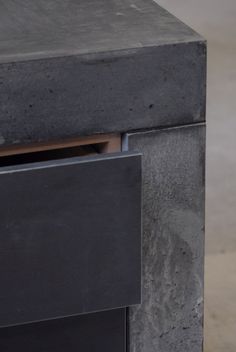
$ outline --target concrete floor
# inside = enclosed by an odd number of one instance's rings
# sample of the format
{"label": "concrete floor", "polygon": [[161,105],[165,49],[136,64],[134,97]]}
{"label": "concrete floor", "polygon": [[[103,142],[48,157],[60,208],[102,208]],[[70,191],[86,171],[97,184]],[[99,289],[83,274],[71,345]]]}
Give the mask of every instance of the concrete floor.
{"label": "concrete floor", "polygon": [[208,128],[207,133],[207,196],[206,219],[206,264],[205,287],[205,352],[236,352],[236,136],[236,9],[236,0],[158,0],[157,2],[202,34],[208,41],[208,96],[207,119]]}

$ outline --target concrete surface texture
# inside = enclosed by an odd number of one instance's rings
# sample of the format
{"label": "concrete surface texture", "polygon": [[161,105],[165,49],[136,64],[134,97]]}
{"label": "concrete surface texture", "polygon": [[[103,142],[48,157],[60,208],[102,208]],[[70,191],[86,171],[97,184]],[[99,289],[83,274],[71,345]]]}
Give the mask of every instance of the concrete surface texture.
{"label": "concrete surface texture", "polygon": [[[206,46],[201,37],[181,22],[150,0],[132,0],[132,4],[126,0],[84,0],[67,2],[60,0],[48,0],[45,7],[45,0],[30,1],[22,0],[19,7],[19,0],[10,0],[6,3],[0,0],[0,94],[1,98],[0,111],[0,145],[33,143],[99,133],[123,132],[145,128],[195,123],[203,121],[205,117],[205,70]],[[88,26],[94,30],[86,30]]]}
{"label": "concrete surface texture", "polygon": [[128,149],[142,152],[143,178],[143,214],[142,267],[142,304],[131,308],[129,312],[129,329],[130,352],[181,352],[185,351],[198,352],[202,351],[203,284],[204,228],[204,166],[202,162],[205,152],[205,124],[200,125],[163,129],[159,131],[152,131],[127,134],[127,145]]}
{"label": "concrete surface texture", "polygon": [[236,220],[236,140],[235,136],[236,120],[236,0],[201,0],[197,1],[191,0],[159,0],[158,3],[163,6],[207,38],[208,42],[208,93],[207,122],[208,126],[207,135],[207,193],[206,216],[206,266],[205,289],[205,352],[236,352],[236,346]]}

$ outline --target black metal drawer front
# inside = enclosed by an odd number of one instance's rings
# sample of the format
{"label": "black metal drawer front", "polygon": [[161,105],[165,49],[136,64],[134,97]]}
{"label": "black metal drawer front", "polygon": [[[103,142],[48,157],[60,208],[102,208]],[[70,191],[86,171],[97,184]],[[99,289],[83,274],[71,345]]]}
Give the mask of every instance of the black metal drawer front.
{"label": "black metal drawer front", "polygon": [[88,352],[125,352],[126,321],[125,318],[125,308],[109,311],[83,315],[74,317],[31,324],[22,325],[14,327],[0,329],[0,351],[3,352]]}
{"label": "black metal drawer front", "polygon": [[120,153],[111,155],[85,158],[75,158],[58,161],[3,168],[0,172],[0,218],[0,280],[1,284],[0,301],[0,326],[7,326],[121,307],[140,303],[141,259],[141,160],[140,154]]}

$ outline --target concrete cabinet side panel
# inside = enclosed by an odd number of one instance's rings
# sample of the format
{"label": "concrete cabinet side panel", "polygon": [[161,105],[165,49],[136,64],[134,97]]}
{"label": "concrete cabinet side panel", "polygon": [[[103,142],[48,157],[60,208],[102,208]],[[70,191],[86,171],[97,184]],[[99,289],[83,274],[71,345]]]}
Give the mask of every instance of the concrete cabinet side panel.
{"label": "concrete cabinet side panel", "polygon": [[189,126],[141,133],[127,134],[124,138],[123,149],[143,152],[143,264],[142,305],[129,308],[129,352],[181,352],[185,351],[198,352],[202,351],[203,331],[203,302],[204,248],[204,198],[205,154],[205,125]]}

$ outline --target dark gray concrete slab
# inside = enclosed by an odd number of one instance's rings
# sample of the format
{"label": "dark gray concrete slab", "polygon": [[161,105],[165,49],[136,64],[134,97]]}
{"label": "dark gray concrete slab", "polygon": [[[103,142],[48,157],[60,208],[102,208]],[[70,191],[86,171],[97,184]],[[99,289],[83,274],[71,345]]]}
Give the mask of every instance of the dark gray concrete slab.
{"label": "dark gray concrete slab", "polygon": [[110,51],[115,50],[126,50],[140,48],[148,46],[156,46],[176,43],[203,40],[200,36],[156,4],[155,2],[148,0],[71,0],[68,1],[57,0],[10,0],[0,2],[0,62],[12,62],[32,59],[84,54]]}
{"label": "dark gray concrete slab", "polygon": [[0,108],[0,145],[29,143],[90,134],[113,132],[122,132],[145,128],[175,125],[203,121],[205,117],[205,72],[206,50],[204,40],[188,27],[150,0],[129,0],[53,1],[22,1],[11,0],[0,3],[0,93],[1,97]]}
{"label": "dark gray concrete slab", "polygon": [[161,131],[155,131],[125,135],[124,149],[135,150],[143,153],[143,268],[142,305],[129,309],[129,334],[130,352],[165,352],[170,351],[181,352],[186,351],[201,352],[203,340],[203,274],[204,252],[204,175],[205,125],[193,125],[188,127],[165,129]]}

